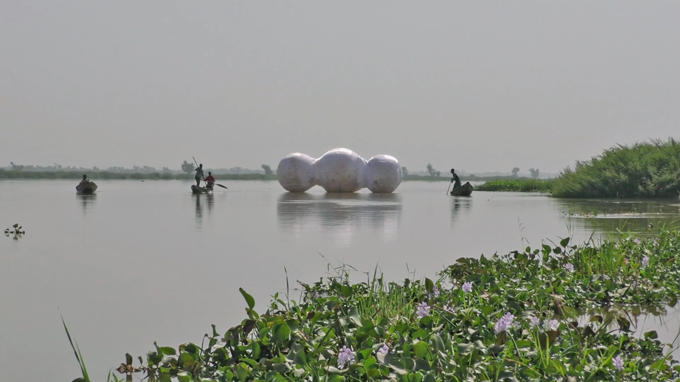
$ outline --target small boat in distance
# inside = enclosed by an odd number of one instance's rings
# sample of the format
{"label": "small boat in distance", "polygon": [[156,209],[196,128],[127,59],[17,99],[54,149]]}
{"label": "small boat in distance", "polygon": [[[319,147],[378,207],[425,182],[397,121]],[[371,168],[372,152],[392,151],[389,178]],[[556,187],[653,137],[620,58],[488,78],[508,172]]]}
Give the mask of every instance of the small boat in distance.
{"label": "small boat in distance", "polygon": [[97,190],[97,186],[94,182],[88,181],[81,181],[78,186],[76,186],[77,193],[80,194],[92,194]]}
{"label": "small boat in distance", "polygon": [[213,189],[213,187],[201,187],[194,185],[191,186],[192,194],[205,194],[212,193]]}
{"label": "small boat in distance", "polygon": [[450,195],[455,196],[470,196],[474,188],[469,182],[467,182],[461,186],[450,191]]}

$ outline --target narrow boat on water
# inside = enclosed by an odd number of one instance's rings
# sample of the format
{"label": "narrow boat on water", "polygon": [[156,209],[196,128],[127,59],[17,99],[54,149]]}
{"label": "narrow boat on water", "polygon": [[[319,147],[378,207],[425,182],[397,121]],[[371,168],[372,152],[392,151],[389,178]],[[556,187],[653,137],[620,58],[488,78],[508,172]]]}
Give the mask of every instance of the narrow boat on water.
{"label": "narrow boat on water", "polygon": [[81,181],[78,186],[76,186],[77,193],[80,194],[92,194],[97,190],[97,186],[94,182],[88,181]]}
{"label": "narrow boat on water", "polygon": [[455,196],[470,196],[474,188],[469,182],[467,182],[461,186],[450,191],[450,195]]}
{"label": "narrow boat on water", "polygon": [[193,194],[205,194],[212,193],[213,189],[213,187],[201,187],[194,185],[192,185],[191,188]]}

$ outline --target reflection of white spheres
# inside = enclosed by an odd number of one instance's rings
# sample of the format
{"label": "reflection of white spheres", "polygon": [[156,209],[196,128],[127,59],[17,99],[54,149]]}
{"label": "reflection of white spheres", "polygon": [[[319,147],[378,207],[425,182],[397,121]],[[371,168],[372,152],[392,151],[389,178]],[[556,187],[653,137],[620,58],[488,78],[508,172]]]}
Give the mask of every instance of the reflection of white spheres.
{"label": "reflection of white spheres", "polygon": [[328,193],[348,193],[355,192],[364,187],[366,163],[364,159],[349,149],[342,148],[338,148],[329,151],[313,162],[313,167],[315,168],[317,184],[325,189]]}
{"label": "reflection of white spheres", "polygon": [[365,175],[366,181],[365,183],[367,188],[374,193],[392,193],[400,184],[403,178],[402,171],[397,159],[389,155],[376,155],[370,159],[367,163],[366,171]]}
{"label": "reflection of white spheres", "polygon": [[280,162],[277,169],[277,175],[279,182],[283,188],[290,192],[304,192],[308,190],[316,184],[315,169],[313,165],[314,159],[306,154],[296,153],[292,153],[283,158]]}

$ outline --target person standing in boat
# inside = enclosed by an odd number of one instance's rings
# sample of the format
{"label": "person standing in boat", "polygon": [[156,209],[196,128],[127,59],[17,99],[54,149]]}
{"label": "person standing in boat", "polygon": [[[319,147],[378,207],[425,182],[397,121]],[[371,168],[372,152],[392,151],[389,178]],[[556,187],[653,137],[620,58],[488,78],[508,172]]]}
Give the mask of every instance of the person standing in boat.
{"label": "person standing in boat", "polygon": [[196,173],[195,178],[197,187],[200,187],[200,182],[203,178],[204,177],[203,166],[201,163],[198,168],[195,169]]}
{"label": "person standing in boat", "polygon": [[82,180],[81,179],[81,183],[85,183],[90,182],[90,181],[84,173]]}
{"label": "person standing in boat", "polygon": [[213,188],[214,184],[216,180],[214,176],[213,177],[210,171],[208,177],[205,178],[206,186],[208,188]]}
{"label": "person standing in boat", "polygon": [[455,189],[461,187],[461,183],[460,179],[456,173],[455,174],[455,169],[452,168],[451,171],[452,177],[451,181],[452,183],[455,182],[454,185],[453,189]]}

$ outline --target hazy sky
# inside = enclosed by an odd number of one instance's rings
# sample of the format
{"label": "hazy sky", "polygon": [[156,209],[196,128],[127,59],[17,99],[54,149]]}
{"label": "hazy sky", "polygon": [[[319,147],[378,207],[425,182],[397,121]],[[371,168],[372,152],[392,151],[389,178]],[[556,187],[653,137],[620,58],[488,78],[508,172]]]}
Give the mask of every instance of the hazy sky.
{"label": "hazy sky", "polygon": [[597,154],[611,145],[680,135],[680,1],[525,1],[521,2],[383,1],[56,1],[0,1],[0,167],[14,163],[49,165],[53,163],[91,167],[146,165],[177,168],[193,155],[208,167],[257,167],[264,162],[275,167],[283,156],[298,151],[317,157],[335,147],[348,147],[367,159],[376,154],[391,154],[412,170],[424,170],[427,162],[444,171],[452,166],[474,172],[536,167],[551,173]]}

